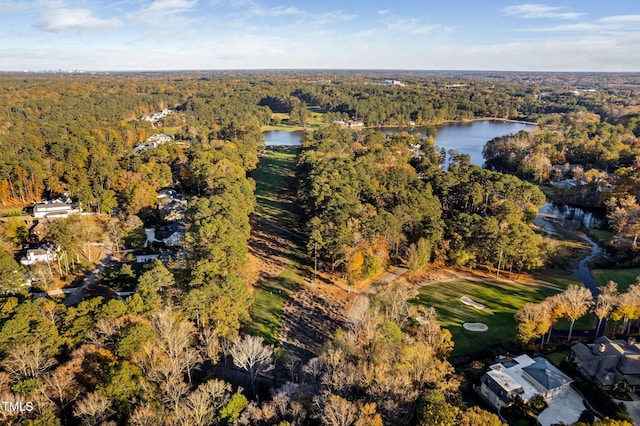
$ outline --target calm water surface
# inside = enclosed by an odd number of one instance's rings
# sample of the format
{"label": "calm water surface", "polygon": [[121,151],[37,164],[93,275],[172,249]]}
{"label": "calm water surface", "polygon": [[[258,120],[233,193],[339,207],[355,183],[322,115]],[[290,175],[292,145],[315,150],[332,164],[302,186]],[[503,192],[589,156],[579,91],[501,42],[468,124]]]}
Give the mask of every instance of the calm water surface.
{"label": "calm water surface", "polygon": [[[461,153],[470,154],[473,164],[480,165],[484,163],[482,156],[482,150],[486,142],[498,136],[516,133],[522,130],[533,130],[536,126],[527,124],[488,120],[465,123],[445,123],[437,127],[438,132],[435,143],[439,147],[448,150],[456,150]],[[267,145],[298,145],[302,136],[302,131],[289,132],[285,131],[268,131],[263,133]],[[417,127],[410,130],[411,133],[419,133],[425,138],[427,130],[423,127]],[[401,130],[394,128],[381,129],[386,134],[392,134]]]}

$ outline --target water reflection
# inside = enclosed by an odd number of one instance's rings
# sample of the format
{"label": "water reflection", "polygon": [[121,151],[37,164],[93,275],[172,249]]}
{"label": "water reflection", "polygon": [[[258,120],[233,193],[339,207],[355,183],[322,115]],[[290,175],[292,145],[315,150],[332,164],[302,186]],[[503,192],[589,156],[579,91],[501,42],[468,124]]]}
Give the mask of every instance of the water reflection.
{"label": "water reflection", "polygon": [[579,227],[590,228],[594,226],[602,224],[604,217],[603,213],[596,211],[591,211],[578,207],[561,204],[550,203],[548,202],[543,205],[538,214],[561,217],[572,222]]}

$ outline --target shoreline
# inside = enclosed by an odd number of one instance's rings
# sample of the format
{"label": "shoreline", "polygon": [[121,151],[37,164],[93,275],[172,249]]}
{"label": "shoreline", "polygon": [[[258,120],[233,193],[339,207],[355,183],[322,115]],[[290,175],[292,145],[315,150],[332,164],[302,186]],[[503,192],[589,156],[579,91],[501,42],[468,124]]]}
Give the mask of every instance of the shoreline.
{"label": "shoreline", "polygon": [[[526,125],[539,126],[538,123],[521,120],[493,117],[483,117],[479,118],[458,120],[443,120],[417,125],[406,125],[394,124],[379,126],[360,126],[354,127],[345,125],[340,127],[356,130],[369,129],[405,129],[409,130],[423,127],[444,125],[450,123],[458,123],[463,124],[484,121],[496,121],[500,122],[522,124]],[[299,127],[290,126],[279,129],[270,128],[262,130],[261,128],[261,133],[273,131],[284,131],[288,132],[303,131],[314,131],[316,128],[297,126]],[[274,126],[263,126],[266,127],[276,127]]]}

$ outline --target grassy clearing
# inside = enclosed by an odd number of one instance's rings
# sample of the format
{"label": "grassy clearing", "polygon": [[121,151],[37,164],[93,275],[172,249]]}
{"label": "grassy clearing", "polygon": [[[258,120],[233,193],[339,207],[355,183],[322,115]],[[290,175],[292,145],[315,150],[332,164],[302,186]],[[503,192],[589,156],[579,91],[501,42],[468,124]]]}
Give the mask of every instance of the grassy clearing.
{"label": "grassy clearing", "polygon": [[279,125],[265,125],[261,127],[261,131],[263,132],[268,131],[286,131],[291,132],[305,130],[303,129],[306,129],[301,126],[297,126],[281,124]]}
{"label": "grassy clearing", "polygon": [[[528,302],[538,302],[558,292],[551,289],[529,284],[510,283],[485,280],[479,281],[458,280],[448,282],[436,283],[424,287],[420,289],[416,304],[435,307],[439,316],[440,324],[451,331],[455,344],[454,355],[458,355],[485,349],[503,342],[516,340],[516,322],[514,318],[515,312]],[[474,332],[466,330],[461,326],[466,322],[479,322],[487,324],[490,329],[486,332]],[[477,302],[484,304],[486,308],[480,311],[459,301],[461,296],[466,296]]]}
{"label": "grassy clearing", "polygon": [[554,350],[553,352],[544,353],[544,356],[550,360],[555,366],[559,367],[560,363],[565,360],[568,359],[571,354],[571,350],[568,348],[558,350]]}
{"label": "grassy clearing", "polygon": [[602,269],[592,270],[591,273],[598,286],[604,286],[611,280],[615,281],[618,285],[618,289],[623,292],[627,290],[630,284],[635,283],[638,276],[640,276],[640,268],[632,268],[630,269]]}
{"label": "grassy clearing", "polygon": [[259,168],[252,174],[257,184],[255,193],[257,201],[256,214],[262,218],[294,231],[300,231],[300,209],[296,201],[296,182],[294,172],[297,147],[282,146],[266,151],[260,160]]}
{"label": "grassy clearing", "polygon": [[557,287],[564,290],[573,284],[580,285],[584,285],[576,275],[549,269],[533,271],[532,275],[536,283]]}
{"label": "grassy clearing", "polygon": [[[300,209],[296,202],[296,185],[294,170],[297,147],[274,147],[274,149],[265,151],[253,176],[256,182],[256,189],[255,193],[257,201],[256,213],[260,218],[283,228],[296,232],[300,232]],[[255,302],[251,314],[253,320],[248,328],[251,333],[263,336],[271,344],[277,342],[282,320],[283,310],[287,301],[293,294],[304,286],[305,277],[308,273],[305,263],[306,257],[298,241],[293,241],[291,235],[274,228],[268,231],[289,242],[278,247],[286,258],[287,266],[278,276],[263,281],[255,288],[254,295]]]}
{"label": "grassy clearing", "polygon": [[261,127],[261,131],[296,131],[301,130],[316,129],[320,128],[325,124],[324,119],[325,111],[318,107],[308,107],[309,114],[307,120],[307,126],[301,126],[289,124],[290,116],[288,113],[273,113],[271,118],[279,124],[273,125],[265,125]]}
{"label": "grassy clearing", "polygon": [[589,229],[589,234],[600,244],[605,246],[609,245],[613,238],[615,234],[614,232],[593,227]]}
{"label": "grassy clearing", "polygon": [[5,207],[0,207],[0,217],[16,217],[24,215],[26,215],[26,210],[25,208],[17,207],[12,207],[9,206]]}
{"label": "grassy clearing", "polygon": [[254,303],[251,314],[253,320],[249,327],[249,333],[262,336],[270,344],[276,343],[281,325],[284,305],[289,298],[298,290],[302,287],[303,283],[302,278],[291,269],[285,269],[281,274],[256,288],[254,295]]}

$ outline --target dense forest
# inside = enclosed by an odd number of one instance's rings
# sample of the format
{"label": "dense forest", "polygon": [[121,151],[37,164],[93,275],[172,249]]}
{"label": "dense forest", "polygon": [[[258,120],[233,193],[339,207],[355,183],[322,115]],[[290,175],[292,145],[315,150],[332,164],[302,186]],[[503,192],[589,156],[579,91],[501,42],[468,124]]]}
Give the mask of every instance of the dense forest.
{"label": "dense forest", "polygon": [[[301,208],[308,267],[316,259],[327,273],[351,287],[401,263],[415,273],[436,266],[485,267],[509,279],[549,264],[555,249],[531,224],[547,198],[535,183],[572,178],[581,183],[569,191],[575,203],[596,203],[609,209],[611,226],[620,242],[637,243],[640,208],[634,198],[640,186],[640,109],[636,76],[546,75],[476,75],[402,74],[403,87],[380,84],[386,76],[374,73],[304,73],[226,73],[196,73],[0,75],[0,196],[2,216],[0,234],[0,399],[25,409],[0,411],[3,424],[262,425],[454,425],[501,425],[499,417],[464,399],[464,378],[449,361],[454,345],[450,331],[440,327],[435,309],[413,304],[417,292],[396,282],[351,309],[347,324],[306,360],[249,333],[255,300],[249,244],[256,202],[253,174],[265,150],[262,126],[281,124],[283,118],[306,129],[313,109],[322,116],[322,125],[304,134],[295,160],[296,202]],[[474,166],[466,153],[442,152],[431,138],[411,133],[411,127],[486,117],[538,122],[539,130],[490,140],[483,151],[491,170]],[[34,204],[63,198],[76,202],[86,214],[54,219],[34,219]],[[175,248],[157,234],[178,227],[185,233]],[[52,259],[30,264],[20,261],[36,250],[48,252]],[[523,344],[547,332],[520,328]],[[383,125],[407,129],[389,137],[377,129]],[[65,289],[79,289],[79,300],[61,299]],[[335,122],[363,123],[359,131]],[[168,142],[151,142],[165,134]],[[153,256],[146,264],[137,258]],[[161,118],[147,118],[163,110]]]}

